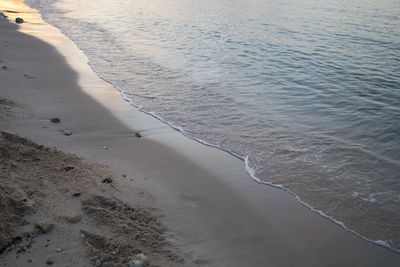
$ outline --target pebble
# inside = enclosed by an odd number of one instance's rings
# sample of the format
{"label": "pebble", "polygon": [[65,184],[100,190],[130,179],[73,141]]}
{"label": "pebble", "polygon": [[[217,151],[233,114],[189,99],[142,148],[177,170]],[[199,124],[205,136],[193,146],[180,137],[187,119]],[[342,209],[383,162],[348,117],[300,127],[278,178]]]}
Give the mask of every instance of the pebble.
{"label": "pebble", "polygon": [[63,133],[65,136],[71,136],[72,134],[72,132],[68,130],[64,130]]}
{"label": "pebble", "polygon": [[49,120],[53,123],[59,123],[61,120],[59,118],[55,117],[56,118],[52,118]]}
{"label": "pebble", "polygon": [[24,20],[22,18],[18,17],[15,19],[16,24],[17,23],[20,24],[24,23]]}
{"label": "pebble", "polygon": [[70,223],[77,223],[81,221],[82,220],[82,216],[79,214],[74,214],[72,215],[68,215],[63,217],[65,221],[69,222]]}
{"label": "pebble", "polygon": [[46,263],[48,265],[52,265],[55,263],[51,260],[47,260]]}
{"label": "pebble", "polygon": [[65,171],[69,171],[74,169],[74,167],[72,166],[65,166],[67,167],[63,167],[64,172]]}
{"label": "pebble", "polygon": [[50,223],[44,222],[37,222],[35,225],[36,228],[43,234],[48,233],[54,229],[55,225]]}
{"label": "pebble", "polygon": [[63,251],[63,249],[61,248],[56,248],[56,250],[55,251],[59,253]]}
{"label": "pebble", "polygon": [[73,192],[72,195],[74,197],[78,197],[82,194],[81,193],[80,191],[75,191],[77,192]]}
{"label": "pebble", "polygon": [[113,182],[111,178],[109,177],[105,178],[101,181],[103,183],[107,183],[108,184]]}

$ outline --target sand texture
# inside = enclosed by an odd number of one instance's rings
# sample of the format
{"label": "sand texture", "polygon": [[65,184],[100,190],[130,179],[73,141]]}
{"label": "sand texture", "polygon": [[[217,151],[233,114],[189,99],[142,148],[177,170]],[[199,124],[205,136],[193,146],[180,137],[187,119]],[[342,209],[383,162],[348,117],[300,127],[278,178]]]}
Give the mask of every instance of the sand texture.
{"label": "sand texture", "polygon": [[[138,254],[143,253],[151,260],[149,266],[178,266],[181,261],[163,236],[163,227],[151,208],[141,205],[130,205],[112,196],[107,192],[118,190],[118,184],[104,183],[104,179],[113,179],[112,175],[106,167],[90,164],[75,156],[42,146],[12,134],[3,132],[0,141],[0,209],[0,249],[4,266],[27,266],[45,266],[47,262],[55,266],[84,266],[90,263],[94,266],[127,266],[128,261]],[[49,226],[49,229],[42,229],[40,225]]]}

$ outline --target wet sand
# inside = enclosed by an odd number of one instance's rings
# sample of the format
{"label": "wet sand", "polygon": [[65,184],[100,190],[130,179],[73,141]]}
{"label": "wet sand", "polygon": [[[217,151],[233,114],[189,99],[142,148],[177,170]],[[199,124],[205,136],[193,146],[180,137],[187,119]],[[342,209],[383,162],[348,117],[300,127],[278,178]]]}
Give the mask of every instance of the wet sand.
{"label": "wet sand", "polygon": [[[18,104],[12,119],[0,121],[0,128],[29,138],[38,143],[82,156],[93,162],[108,165],[119,177],[117,181],[123,188],[131,186],[150,192],[163,216],[162,221],[168,230],[168,239],[180,248],[187,266],[399,266],[400,254],[362,239],[301,205],[294,197],[283,191],[255,183],[245,171],[243,162],[222,151],[202,145],[185,137],[153,118],[141,113],[124,101],[113,87],[96,76],[87,64],[87,59],[76,46],[56,29],[42,22],[33,9],[30,14],[20,13],[27,20],[21,27],[2,20],[0,30],[0,64],[7,66],[7,70],[0,70],[0,96],[8,98]],[[127,189],[116,193],[120,199],[128,201],[134,196]],[[61,123],[53,124],[48,120],[53,117],[60,117]],[[71,130],[72,136],[64,136],[63,130]],[[141,138],[135,137],[136,132],[141,134]],[[20,12],[25,7],[18,5]],[[127,179],[123,174],[134,179]]]}

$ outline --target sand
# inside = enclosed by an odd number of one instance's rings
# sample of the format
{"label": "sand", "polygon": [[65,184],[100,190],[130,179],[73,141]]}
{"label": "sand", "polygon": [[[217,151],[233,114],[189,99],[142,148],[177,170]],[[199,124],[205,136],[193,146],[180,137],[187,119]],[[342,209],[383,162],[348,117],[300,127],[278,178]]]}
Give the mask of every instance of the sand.
{"label": "sand", "polygon": [[[119,185],[109,170],[103,166],[88,163],[78,157],[45,147],[11,134],[2,132],[0,139],[0,167],[2,171],[0,175],[0,203],[2,211],[0,215],[0,249],[3,266],[44,266],[51,261],[53,266],[127,266],[128,261],[141,252],[151,260],[149,266],[179,266],[182,260],[174,251],[163,235],[164,230],[148,199],[133,188],[131,193],[141,197],[132,204],[123,202],[109,192],[119,191]],[[51,226],[50,232],[39,227],[40,225]]]}
{"label": "sand", "polygon": [[[12,117],[0,120],[0,129],[28,138],[39,144],[83,157],[92,164],[109,166],[117,189],[107,184],[108,196],[99,195],[115,201],[112,203],[88,196],[88,202],[78,203],[85,220],[105,219],[104,223],[117,228],[115,233],[104,235],[82,229],[90,234],[84,235],[103,244],[109,242],[108,248],[116,249],[118,242],[110,239],[116,236],[119,241],[122,230],[114,223],[114,214],[104,218],[102,213],[92,212],[100,207],[105,210],[117,206],[126,211],[142,202],[142,195],[159,211],[154,216],[164,225],[162,235],[170,246],[176,248],[177,259],[183,256],[185,266],[399,266],[400,254],[362,239],[301,205],[294,197],[281,190],[257,184],[248,177],[242,161],[223,152],[197,143],[179,134],[160,122],[138,111],[122,99],[117,91],[109,84],[97,77],[87,64],[87,59],[71,40],[62,35],[58,30],[43,22],[38,14],[22,5],[11,7],[21,13],[9,13],[11,19],[17,15],[24,17],[27,22],[19,26],[5,21],[0,22],[0,64],[7,66],[7,70],[0,70],[0,96],[17,105],[8,111]],[[90,263],[90,258],[95,257],[89,250],[80,250],[83,259]],[[55,124],[49,120],[57,116],[61,121]],[[93,188],[105,188],[103,184],[96,184]],[[65,130],[71,131],[70,137],[63,134]],[[18,1],[1,1],[0,4]],[[141,138],[134,136],[139,131]],[[166,261],[176,259],[167,257]],[[125,217],[123,225],[128,223]]]}

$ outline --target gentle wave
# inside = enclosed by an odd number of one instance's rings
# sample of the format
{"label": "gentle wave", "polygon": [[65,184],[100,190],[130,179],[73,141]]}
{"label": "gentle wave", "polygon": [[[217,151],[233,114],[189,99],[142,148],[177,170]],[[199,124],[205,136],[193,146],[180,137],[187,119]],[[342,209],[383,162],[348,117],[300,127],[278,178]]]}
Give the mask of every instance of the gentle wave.
{"label": "gentle wave", "polygon": [[[375,3],[359,6],[357,1],[319,4],[316,0],[303,5],[301,1],[285,4],[283,13],[279,0],[267,8],[259,0],[250,0],[242,14],[226,12],[241,9],[239,2],[230,7],[223,0],[198,3],[189,0],[183,8],[176,1],[162,2],[152,0],[145,3],[136,0],[116,1],[111,8],[106,0],[71,1],[40,0],[32,3],[42,11],[46,20],[58,27],[77,44],[88,57],[93,70],[117,89],[123,98],[143,112],[158,119],[184,135],[201,143],[224,151],[244,161],[247,172],[258,183],[270,185],[291,193],[305,206],[367,240],[398,251],[400,247],[400,212],[397,208],[400,203],[400,153],[400,110],[397,106],[400,100],[400,76],[395,73],[400,59],[397,52],[400,43],[399,22],[390,14],[400,6],[394,2],[385,0],[376,8]],[[366,23],[361,21],[373,13],[375,21]]]}

